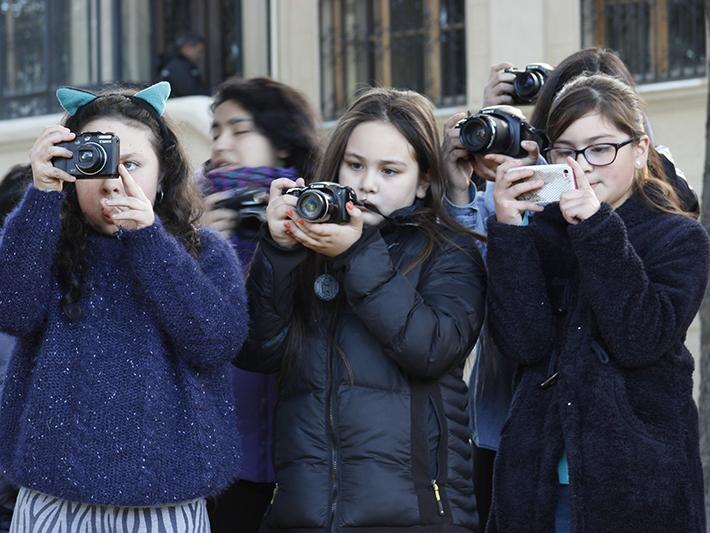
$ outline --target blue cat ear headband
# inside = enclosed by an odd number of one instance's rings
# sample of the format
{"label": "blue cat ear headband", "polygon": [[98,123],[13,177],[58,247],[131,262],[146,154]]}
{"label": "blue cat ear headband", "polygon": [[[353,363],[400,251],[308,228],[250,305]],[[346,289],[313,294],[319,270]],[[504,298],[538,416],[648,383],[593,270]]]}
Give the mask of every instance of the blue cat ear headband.
{"label": "blue cat ear headband", "polygon": [[[164,114],[166,103],[171,91],[171,85],[166,81],[161,81],[128,97],[134,100],[138,100],[149,105],[157,114],[160,117]],[[56,92],[57,99],[64,110],[71,116],[75,114],[79,108],[93,101],[99,96],[88,91],[71,87],[59,87]]]}

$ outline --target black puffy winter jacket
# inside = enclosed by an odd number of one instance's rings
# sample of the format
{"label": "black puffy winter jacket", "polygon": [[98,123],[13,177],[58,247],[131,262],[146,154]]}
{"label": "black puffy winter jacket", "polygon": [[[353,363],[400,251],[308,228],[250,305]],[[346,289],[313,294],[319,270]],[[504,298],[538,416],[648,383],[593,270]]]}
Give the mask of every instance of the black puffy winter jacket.
{"label": "black puffy winter jacket", "polygon": [[291,316],[299,311],[293,304],[294,289],[302,282],[312,286],[313,280],[296,279],[295,270],[312,252],[283,249],[263,238],[252,262],[249,284],[251,319],[250,341],[239,357],[237,365],[249,370],[281,373],[279,398],[275,417],[274,454],[277,488],[265,525],[266,531],[317,532],[396,532],[403,531],[450,532],[470,531],[477,525],[472,482],[472,460],[467,422],[467,392],[462,377],[463,364],[478,335],[483,315],[485,283],[484,265],[471,238],[459,235],[432,253],[428,260],[404,274],[405,269],[423,248],[424,232],[410,224],[368,229],[360,240],[328,266],[340,279],[343,304],[312,327],[297,361],[281,366]]}

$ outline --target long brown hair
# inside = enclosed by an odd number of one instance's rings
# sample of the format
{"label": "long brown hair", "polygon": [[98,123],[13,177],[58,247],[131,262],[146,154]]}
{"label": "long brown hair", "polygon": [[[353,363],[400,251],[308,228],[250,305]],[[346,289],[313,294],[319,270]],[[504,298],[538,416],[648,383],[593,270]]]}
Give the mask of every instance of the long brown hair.
{"label": "long brown hair", "polygon": [[[546,131],[552,144],[573,122],[590,113],[598,113],[619,130],[634,138],[634,145],[645,135],[643,105],[639,96],[630,86],[616,78],[605,74],[579,75],[567,83],[557,94],[551,106],[546,123]],[[648,206],[663,212],[693,217],[683,209],[681,202],[676,192],[664,178],[661,164],[654,152],[649,151],[648,163],[636,173],[633,186],[633,193],[639,195]]]}
{"label": "long brown hair", "polygon": [[[202,206],[200,196],[193,183],[189,163],[174,133],[165,120],[130,99],[137,90],[133,88],[111,86],[104,89],[95,100],[79,108],[75,114],[67,117],[64,125],[77,134],[90,122],[99,118],[111,118],[148,128],[152,146],[158,158],[159,166],[159,188],[162,192],[153,209],[166,230],[177,238],[194,257],[199,253],[200,245],[195,224],[201,213]],[[88,250],[87,238],[91,231],[79,206],[75,186],[70,183],[65,183],[66,198],[62,210],[62,228],[54,268],[64,292],[61,302],[63,313],[71,320],[78,320],[82,315],[80,303]]]}
{"label": "long brown hair", "polygon": [[[440,148],[440,139],[434,115],[434,105],[426,98],[415,91],[405,91],[388,88],[370,88],[361,93],[350,105],[339,120],[331,134],[316,174],[316,180],[338,182],[340,168],[349,139],[354,129],[361,124],[373,121],[381,121],[393,125],[409,143],[414,151],[421,178],[427,180],[429,187],[425,197],[406,225],[419,227],[425,237],[424,244],[418,254],[405,268],[405,272],[426,261],[439,245],[452,242],[447,235],[453,232],[472,234],[451,218],[442,203],[445,184]],[[312,289],[315,278],[323,272],[325,259],[314,252],[295,274],[300,283],[294,295],[294,311],[289,329],[284,369],[291,366],[302,350],[302,343],[310,328],[315,328],[323,316],[337,316],[344,306],[343,298],[327,304],[316,299]],[[348,363],[341,348],[335,346],[347,368]],[[333,343],[332,333],[328,340]]]}

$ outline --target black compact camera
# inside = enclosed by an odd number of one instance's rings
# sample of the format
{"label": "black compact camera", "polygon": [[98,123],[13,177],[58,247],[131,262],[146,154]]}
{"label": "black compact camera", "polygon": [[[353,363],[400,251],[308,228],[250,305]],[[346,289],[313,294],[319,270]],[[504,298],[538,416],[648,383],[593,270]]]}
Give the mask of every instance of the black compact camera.
{"label": "black compact camera", "polygon": [[228,198],[217,203],[215,207],[230,209],[236,212],[238,216],[235,231],[236,235],[243,239],[256,239],[262,223],[266,221],[266,208],[268,201],[268,191],[263,188],[254,186],[247,186],[230,189]]}
{"label": "black compact camera", "polygon": [[351,187],[331,182],[314,182],[307,186],[287,189],[283,194],[290,194],[298,197],[296,211],[301,218],[310,222],[321,223],[325,222],[336,223],[346,223],[351,220],[346,208],[348,201],[360,205],[355,192]]}
{"label": "black compact camera", "polygon": [[56,144],[56,146],[68,149],[73,153],[72,158],[56,157],[52,159],[52,165],[78,178],[94,178],[112,176],[118,176],[118,167],[120,160],[120,142],[118,137],[111,133],[93,132],[77,133],[75,140]]}
{"label": "black compact camera", "polygon": [[522,105],[533,104],[536,100],[547,78],[554,68],[545,63],[528,64],[524,69],[509,68],[504,71],[515,75],[513,82],[513,105]]}
{"label": "black compact camera", "polygon": [[520,145],[521,141],[526,140],[536,141],[541,150],[544,148],[544,137],[541,133],[526,122],[525,118],[519,110],[511,106],[500,105],[483,108],[476,114],[469,116],[458,123],[460,142],[470,154],[487,154],[492,153],[508,155],[517,158],[525,157],[527,153]]}

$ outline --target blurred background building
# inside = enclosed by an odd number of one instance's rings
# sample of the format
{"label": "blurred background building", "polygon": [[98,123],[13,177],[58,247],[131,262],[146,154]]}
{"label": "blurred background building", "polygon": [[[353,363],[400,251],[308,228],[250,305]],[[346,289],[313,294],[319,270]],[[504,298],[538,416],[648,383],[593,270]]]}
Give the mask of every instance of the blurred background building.
{"label": "blurred background building", "polygon": [[[442,119],[457,110],[479,108],[490,65],[505,60],[521,67],[530,62],[555,63],[575,50],[589,45],[615,48],[632,71],[646,101],[657,143],[669,145],[676,161],[700,195],[703,168],[707,89],[703,0],[409,0],[0,0],[0,176],[13,164],[27,161],[29,148],[42,127],[59,120],[55,87],[65,84],[90,88],[112,81],[150,82],[156,79],[161,63],[178,35],[188,32],[204,35],[207,47],[200,69],[211,88],[229,76],[269,75],[301,89],[308,95],[329,125],[360,87],[377,84],[415,89],[428,95],[438,107]],[[209,141],[209,98],[196,96],[171,100],[168,112],[177,124],[194,165],[207,158]],[[698,355],[697,331],[691,338],[691,350]]]}
{"label": "blurred background building", "polygon": [[186,32],[204,35],[207,46],[201,70],[211,88],[229,76],[269,75],[304,90],[328,121],[335,118],[358,88],[375,83],[411,88],[427,94],[445,114],[461,108],[477,108],[491,63],[508,60],[517,66],[542,61],[552,64],[581,47],[595,45],[615,48],[634,73],[649,106],[649,112],[659,143],[671,144],[674,155],[695,186],[700,186],[706,95],[704,7],[700,0],[414,0],[0,0],[0,172],[27,155],[19,147],[28,143],[16,119],[51,114],[59,111],[54,94],[57,85],[68,84],[90,88],[110,81],[153,82],[175,38]]}

